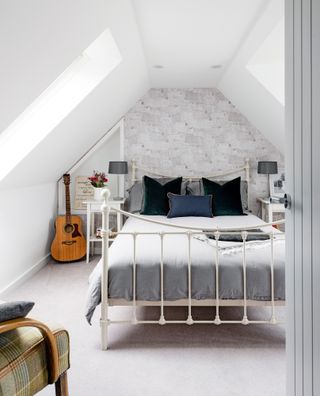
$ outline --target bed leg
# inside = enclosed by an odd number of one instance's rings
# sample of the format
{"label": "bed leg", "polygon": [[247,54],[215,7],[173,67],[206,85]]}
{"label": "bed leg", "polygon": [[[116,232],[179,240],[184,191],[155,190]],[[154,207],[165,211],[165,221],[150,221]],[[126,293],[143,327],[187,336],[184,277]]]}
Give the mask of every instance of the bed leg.
{"label": "bed leg", "polygon": [[101,320],[101,324],[100,322],[101,328],[101,346],[102,350],[107,350],[108,348],[108,325],[107,320]]}

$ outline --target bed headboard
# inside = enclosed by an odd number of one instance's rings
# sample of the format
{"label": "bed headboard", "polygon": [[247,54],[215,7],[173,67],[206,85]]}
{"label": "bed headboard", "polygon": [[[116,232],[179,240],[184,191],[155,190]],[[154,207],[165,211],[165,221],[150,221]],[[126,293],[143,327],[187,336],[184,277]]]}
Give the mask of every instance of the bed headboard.
{"label": "bed headboard", "polygon": [[[248,205],[249,203],[250,179],[250,160],[246,158],[242,166],[222,172],[218,172],[214,174],[209,175],[193,176],[181,176],[186,180],[198,180],[203,177],[211,179],[219,179],[219,178],[234,174],[244,173],[243,181],[244,179],[247,183],[247,193]],[[177,175],[173,176],[165,173],[155,171],[138,166],[135,160],[131,160],[131,180],[132,186],[136,182],[141,180],[141,177],[137,177],[137,171],[144,173],[142,174],[147,174],[160,177],[173,178],[177,177]]]}
{"label": "bed headboard", "polygon": [[[203,177],[210,179],[218,179],[225,176],[242,173],[243,171],[244,175],[243,180],[247,181],[247,192],[248,206],[249,204],[250,180],[250,161],[247,157],[244,161],[243,165],[237,168],[226,170],[228,171],[219,172],[208,175],[194,176],[183,176],[182,174],[183,179],[192,181],[195,180],[199,180]],[[136,182],[141,180],[142,176],[138,177],[137,173],[138,171],[145,175],[148,175],[161,177],[174,178],[178,175],[170,175],[166,173],[159,172],[148,169],[141,166],[138,166],[136,161],[132,159],[131,164],[131,180],[132,186]]]}
{"label": "bed headboard", "polygon": [[[245,159],[244,165],[240,167],[223,172],[219,172],[214,174],[209,175],[193,176],[181,176],[185,179],[190,180],[197,180],[203,177],[208,178],[215,179],[233,174],[244,172],[245,174],[244,180],[249,184],[250,177],[249,173],[250,169],[250,163],[249,159]],[[174,178],[178,176],[174,176],[167,174],[158,172],[138,166],[137,165],[135,160],[131,160],[131,181],[133,185],[137,181],[141,180],[141,177],[137,177],[137,170],[144,172],[144,174],[148,174],[156,176],[164,177],[169,178]]]}

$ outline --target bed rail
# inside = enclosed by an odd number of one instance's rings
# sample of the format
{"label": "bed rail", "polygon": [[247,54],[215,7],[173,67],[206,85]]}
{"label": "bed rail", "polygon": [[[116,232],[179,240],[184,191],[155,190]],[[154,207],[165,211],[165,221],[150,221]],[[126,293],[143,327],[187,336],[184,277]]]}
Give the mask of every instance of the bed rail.
{"label": "bed rail", "polygon": [[[228,228],[213,228],[187,227],[140,216],[114,208],[109,204],[110,192],[107,188],[102,191],[103,203],[101,208],[102,214],[102,257],[101,316],[101,337],[102,349],[106,350],[108,346],[108,326],[113,323],[134,324],[185,324],[189,325],[198,324],[212,324],[216,325],[227,324],[278,324],[275,307],[280,302],[275,299],[274,285],[274,241],[280,239],[284,239],[284,234],[270,226],[284,224],[286,220],[280,220],[275,222],[246,227]],[[118,235],[131,235],[133,244],[132,287],[133,295],[132,303],[128,303],[132,308],[132,318],[128,320],[115,321],[108,318],[108,309],[109,305],[118,305],[113,302],[109,304],[108,283],[109,239]],[[188,310],[187,318],[183,320],[166,320],[164,309],[165,305],[175,305],[164,300],[164,238],[168,235],[185,235],[187,239],[188,252],[187,275],[188,294],[185,304]],[[248,235],[259,234],[251,230],[266,228],[265,234],[269,235],[270,241],[270,301],[265,301],[263,305],[271,307],[271,314],[269,319],[261,320],[249,320],[248,315],[248,306],[254,306],[256,301],[247,299],[247,244]],[[137,306],[150,305],[137,300],[137,264],[136,260],[137,240],[138,235],[158,235],[160,240],[160,301],[152,305],[160,305],[160,314],[158,320],[139,320],[137,316]],[[191,241],[193,236],[210,233],[214,237],[215,249],[213,256],[213,262],[215,274],[215,298],[203,304],[212,306],[214,310],[212,318],[207,320],[197,320],[192,317],[192,306],[197,305],[197,300],[192,299],[192,278]],[[219,240],[222,235],[230,235],[233,234],[241,235],[242,241],[243,300],[237,300],[234,305],[243,307],[243,312],[241,320],[225,320],[220,318],[220,307],[233,304],[234,300],[225,300],[220,298],[219,268],[220,254]],[[118,212],[127,217],[137,218],[142,221],[172,227],[174,231],[144,232],[111,232],[109,225],[110,210]],[[261,301],[257,301],[257,306],[261,306]]]}

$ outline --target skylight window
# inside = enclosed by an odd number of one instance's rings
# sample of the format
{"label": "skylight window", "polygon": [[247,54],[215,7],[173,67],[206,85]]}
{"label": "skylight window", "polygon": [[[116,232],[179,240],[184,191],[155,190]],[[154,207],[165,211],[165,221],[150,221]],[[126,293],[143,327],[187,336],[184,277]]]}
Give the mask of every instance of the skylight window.
{"label": "skylight window", "polygon": [[50,86],[22,113],[17,118],[0,136],[0,181],[47,136],[73,109],[105,78],[120,64],[122,58],[117,46],[109,29],[101,34]]}
{"label": "skylight window", "polygon": [[249,71],[283,106],[285,102],[284,84],[285,78],[285,63],[284,58],[285,54],[284,33],[284,17],[270,33],[246,66]]}

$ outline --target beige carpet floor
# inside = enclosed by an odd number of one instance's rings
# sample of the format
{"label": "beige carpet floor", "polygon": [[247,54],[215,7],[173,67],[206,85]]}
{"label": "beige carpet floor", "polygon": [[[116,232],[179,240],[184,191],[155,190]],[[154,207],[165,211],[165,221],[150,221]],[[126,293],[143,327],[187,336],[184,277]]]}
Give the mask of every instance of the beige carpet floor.
{"label": "beige carpet floor", "polygon": [[[51,263],[20,287],[4,296],[7,300],[22,299],[33,300],[36,304],[30,316],[48,322],[58,322],[69,330],[71,338],[71,368],[69,372],[70,396],[181,396],[285,396],[285,331],[282,326],[262,325],[223,325],[219,326],[205,325],[168,325],[164,326],[146,325],[132,326],[112,325],[109,332],[110,350],[103,353],[100,349],[99,312],[96,312],[92,327],[87,324],[84,317],[84,305],[88,276],[96,263],[95,259],[88,265],[84,262],[64,265]],[[225,308],[223,313],[225,317],[241,317],[241,310],[234,308]],[[115,317],[124,317],[129,314],[128,309],[113,307],[111,314]],[[156,316],[158,311],[153,308],[140,310],[140,316],[151,318]],[[207,307],[194,310],[197,317],[208,317],[213,311]],[[263,310],[249,309],[249,318],[257,318],[269,313]],[[173,313],[184,316],[186,312],[184,308],[171,308],[166,312],[169,318]],[[40,395],[54,395],[54,390],[50,385]],[[280,314],[284,317],[284,309],[280,308]]]}

